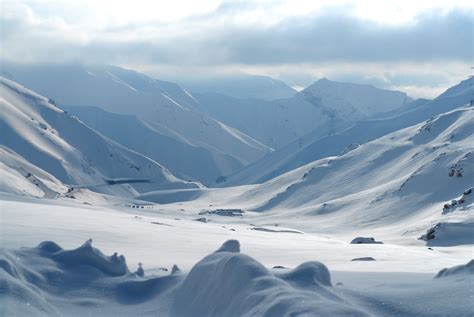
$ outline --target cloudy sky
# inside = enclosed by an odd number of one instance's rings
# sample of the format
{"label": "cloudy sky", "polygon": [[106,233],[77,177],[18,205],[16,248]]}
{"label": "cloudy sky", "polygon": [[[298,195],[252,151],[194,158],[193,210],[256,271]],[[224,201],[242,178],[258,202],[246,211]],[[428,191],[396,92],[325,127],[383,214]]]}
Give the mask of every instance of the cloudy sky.
{"label": "cloudy sky", "polygon": [[323,77],[336,80],[369,83],[379,87],[403,90],[415,97],[432,97],[471,74],[474,63],[474,6],[471,1],[452,0],[368,1],[310,1],[306,0],[258,1],[186,1],[182,0],[150,1],[139,0],[127,1],[85,0],[77,1],[1,0],[0,26],[1,59],[20,63],[60,62],[109,63],[136,69],[159,78],[176,81],[241,74],[259,74],[281,79],[296,88],[302,88]]}

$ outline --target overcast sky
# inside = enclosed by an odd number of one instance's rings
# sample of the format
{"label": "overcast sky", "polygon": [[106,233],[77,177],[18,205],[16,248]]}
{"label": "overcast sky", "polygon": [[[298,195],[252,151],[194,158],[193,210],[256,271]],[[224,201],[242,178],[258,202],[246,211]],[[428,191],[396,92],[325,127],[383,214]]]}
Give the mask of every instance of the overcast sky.
{"label": "overcast sky", "polygon": [[471,1],[425,1],[421,0],[399,1],[310,1],[306,0],[270,1],[185,1],[181,0],[153,1],[123,1],[87,0],[75,1],[1,0],[1,58],[8,61],[23,62],[75,62],[115,64],[139,70],[158,78],[179,81],[183,79],[238,74],[259,74],[281,79],[296,88],[302,88],[323,77],[335,80],[370,83],[379,87],[403,90],[415,97],[433,97],[448,87],[467,77],[472,71],[474,50],[474,6]]}

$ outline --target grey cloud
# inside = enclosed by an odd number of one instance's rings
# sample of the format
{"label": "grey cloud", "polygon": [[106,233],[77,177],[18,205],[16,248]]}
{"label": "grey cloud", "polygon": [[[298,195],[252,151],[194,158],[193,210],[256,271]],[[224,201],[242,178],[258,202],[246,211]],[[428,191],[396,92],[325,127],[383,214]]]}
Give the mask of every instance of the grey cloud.
{"label": "grey cloud", "polygon": [[229,60],[247,64],[256,64],[316,62],[333,61],[412,61],[453,60],[472,60],[473,52],[473,26],[474,16],[471,12],[453,11],[448,14],[433,13],[420,16],[416,24],[407,26],[384,26],[371,22],[358,20],[351,17],[339,15],[333,12],[327,15],[310,17],[306,19],[297,18],[289,19],[272,28],[256,30],[248,29],[233,30],[229,32],[218,34],[218,40],[214,39],[210,40],[211,46],[229,53]]}
{"label": "grey cloud", "polygon": [[[246,5],[226,2],[214,12],[185,19],[171,24],[134,22],[121,25],[99,27],[73,24],[67,19],[44,17],[33,9],[17,10],[15,14],[0,14],[1,26],[2,59],[18,62],[69,62],[104,63],[124,65],[150,65],[163,71],[153,73],[164,79],[171,79],[213,76],[240,68],[261,69],[279,69],[274,72],[265,72],[293,85],[304,86],[324,75],[335,80],[371,83],[380,87],[412,86],[437,87],[449,85],[465,74],[458,70],[445,72],[450,69],[449,62],[467,65],[473,62],[473,31],[474,11],[457,9],[449,12],[431,11],[419,15],[414,24],[390,25],[361,20],[347,14],[346,10],[328,9],[312,15],[287,18],[275,24],[266,26],[254,23],[243,23],[241,16],[253,8]],[[411,64],[420,71],[400,69],[399,64]],[[361,66],[366,64],[379,65],[373,73]],[[429,64],[443,69],[428,70],[424,67],[416,67],[420,64]]]}
{"label": "grey cloud", "polygon": [[[224,7],[211,14],[181,21],[175,28],[187,31],[179,32],[174,36],[162,37],[163,33],[170,29],[170,26],[148,24],[144,25],[138,24],[130,25],[126,31],[129,35],[136,33],[138,39],[120,40],[120,33],[124,29],[109,29],[95,35],[84,41],[72,38],[61,29],[56,29],[54,24],[43,23],[34,25],[23,16],[2,20],[1,40],[6,43],[5,56],[10,57],[15,56],[42,60],[56,58],[60,60],[77,59],[98,62],[102,61],[120,63],[135,61],[143,61],[149,63],[185,65],[228,64],[267,65],[287,63],[319,63],[339,61],[349,62],[432,61],[454,60],[473,61],[473,27],[474,15],[472,10],[453,10],[447,14],[436,11],[420,15],[414,25],[392,26],[357,19],[334,10],[321,12],[316,15],[283,19],[277,24],[269,27],[223,22],[222,16],[237,14],[246,8]],[[139,39],[144,32],[155,35],[144,39]],[[114,34],[114,41],[109,37]]]}

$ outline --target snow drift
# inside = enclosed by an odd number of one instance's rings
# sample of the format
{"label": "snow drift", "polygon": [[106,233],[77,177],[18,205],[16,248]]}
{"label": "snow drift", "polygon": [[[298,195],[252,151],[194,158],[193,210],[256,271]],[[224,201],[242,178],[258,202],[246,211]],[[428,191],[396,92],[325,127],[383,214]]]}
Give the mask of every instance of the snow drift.
{"label": "snow drift", "polygon": [[367,314],[357,309],[331,290],[330,273],[324,265],[318,262],[305,263],[293,270],[279,275],[274,275],[254,259],[240,253],[239,241],[229,240],[215,252],[197,263],[187,275],[181,275],[175,268],[171,275],[145,277],[140,269],[135,274],[129,271],[124,257],[116,254],[107,256],[93,246],[90,239],[77,249],[66,251],[54,242],[46,241],[33,248],[23,248],[19,250],[2,250],[0,254],[0,290],[3,313],[10,315],[110,315],[114,313],[156,315],[165,314],[171,316],[280,316],[307,315],[318,316],[337,315],[366,316]]}
{"label": "snow drift", "polygon": [[449,277],[454,276],[458,276],[465,277],[470,275],[474,275],[474,260],[472,260],[468,262],[468,263],[449,268],[446,268],[440,271],[436,276],[436,278]]}

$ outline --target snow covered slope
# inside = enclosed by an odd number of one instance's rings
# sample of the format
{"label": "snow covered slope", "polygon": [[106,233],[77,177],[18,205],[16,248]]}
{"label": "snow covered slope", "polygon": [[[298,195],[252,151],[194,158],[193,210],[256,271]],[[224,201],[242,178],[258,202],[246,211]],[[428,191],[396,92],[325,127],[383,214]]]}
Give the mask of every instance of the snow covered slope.
{"label": "snow covered slope", "polygon": [[293,269],[270,270],[255,259],[240,252],[240,243],[236,240],[228,240],[216,251],[204,257],[188,272],[183,272],[175,264],[170,272],[148,275],[140,264],[134,273],[129,268],[125,256],[115,253],[109,257],[93,246],[91,239],[75,249],[64,249],[54,241],[43,241],[36,246],[14,250],[0,248],[0,295],[0,314],[7,316],[163,316],[178,317],[211,316],[357,316],[468,316],[472,308],[469,298],[473,280],[473,262],[443,269],[434,279],[431,275],[398,274],[394,277],[388,274],[375,276],[376,282],[372,281],[371,275],[357,273],[342,277],[348,286],[341,283],[333,284],[334,275],[324,264],[315,260],[303,263]]}
{"label": "snow covered slope", "polygon": [[[2,152],[0,158],[2,165],[7,168],[1,172],[8,178],[3,183],[1,191],[17,192],[32,186],[26,186],[24,182],[31,182],[46,194],[46,187],[59,191],[64,188],[61,184],[83,187],[116,183],[127,183],[130,179],[133,184],[97,187],[96,190],[122,195],[135,195],[140,192],[162,188],[178,188],[195,187],[195,185],[186,183],[172,175],[168,170],[152,160],[128,149],[104,137],[55,106],[45,98],[7,79],[0,77],[0,128]],[[140,183],[133,182],[141,179]]]}
{"label": "snow covered slope", "polygon": [[244,168],[234,175],[228,177],[227,185],[255,183],[260,183],[318,159],[339,154],[343,152],[389,133],[414,125],[431,117],[454,109],[468,103],[474,94],[473,78],[470,78],[449,89],[432,101],[414,105],[414,109],[386,117],[359,121],[343,131],[322,137],[320,129],[315,130],[296,142],[276,151],[260,160]]}
{"label": "snow covered slope", "polygon": [[391,111],[407,104],[411,99],[404,92],[386,90],[377,88],[371,85],[363,84],[346,83],[333,81],[324,78],[319,80],[299,93],[308,101],[315,104],[320,103],[337,116],[343,117],[360,118],[358,119],[366,118],[375,114]]}
{"label": "snow covered slope", "polygon": [[200,102],[198,106],[202,111],[272,147],[278,149],[293,141],[300,143],[305,135],[316,129],[320,135],[326,135],[342,129],[359,120],[365,119],[378,113],[392,111],[404,107],[410,99],[406,94],[401,92],[378,89],[372,86],[336,82],[323,79],[290,98],[268,101],[256,99],[245,99],[233,98],[222,94],[210,93],[194,95]]}
{"label": "snow covered slope", "polygon": [[245,165],[261,157],[271,149],[245,134],[199,111],[196,106],[198,102],[190,93],[173,83],[153,79],[140,73],[112,66],[88,66],[71,64],[63,65],[21,65],[3,64],[3,71],[9,78],[53,99],[59,104],[74,106],[95,106],[114,113],[134,115],[145,121],[155,130],[169,137],[196,147],[201,147],[220,155],[227,155]]}
{"label": "snow covered slope", "polygon": [[[464,223],[469,229],[462,230],[474,230],[473,200],[459,197],[474,186],[474,107],[463,107],[435,117],[417,125],[390,134],[360,146],[344,154],[315,161],[267,182],[252,188],[232,201],[253,202],[255,211],[269,211],[276,217],[289,217],[303,229],[308,230],[316,222],[330,232],[340,231],[346,228],[370,228],[375,229],[397,223],[405,224],[397,229],[400,236],[416,230],[419,234],[438,223]],[[443,206],[454,199],[464,207],[448,213],[443,211]],[[460,239],[451,230],[445,236],[449,239]],[[473,243],[472,239],[464,237],[464,242]],[[450,245],[446,241],[435,245]]]}
{"label": "snow covered slope", "polygon": [[199,107],[205,112],[223,122],[249,135],[263,143],[275,149],[280,148],[291,142],[300,138],[312,130],[317,126],[321,127],[321,132],[326,134],[331,131],[348,125],[345,121],[338,118],[329,118],[325,112],[302,99],[298,97],[287,99],[282,99],[271,102],[257,99],[240,99],[213,93],[206,94],[196,94],[196,98],[200,101]]}
{"label": "snow covered slope", "polygon": [[161,133],[155,129],[149,124],[136,116],[111,113],[96,107],[74,107],[62,106],[68,112],[79,117],[84,122],[95,130],[117,142],[154,160],[165,166],[175,175],[180,178],[187,180],[196,180],[204,184],[212,184],[219,176],[228,174],[244,166],[238,160],[231,156],[206,149],[201,147],[197,147],[185,142],[170,137]]}
{"label": "snow covered slope", "polygon": [[16,153],[0,144],[0,191],[20,195],[24,195],[36,197],[55,198],[61,193],[67,192],[67,188],[57,179],[52,175],[45,171],[35,166]]}

